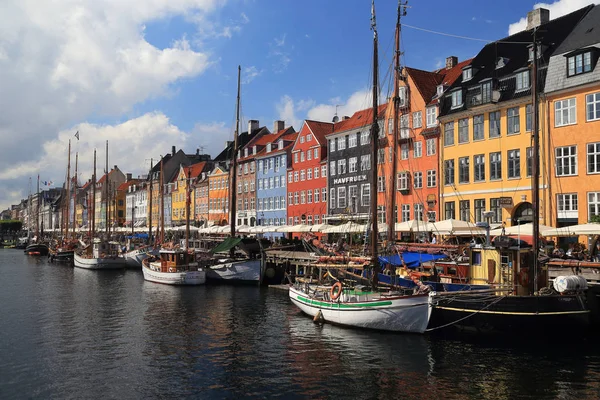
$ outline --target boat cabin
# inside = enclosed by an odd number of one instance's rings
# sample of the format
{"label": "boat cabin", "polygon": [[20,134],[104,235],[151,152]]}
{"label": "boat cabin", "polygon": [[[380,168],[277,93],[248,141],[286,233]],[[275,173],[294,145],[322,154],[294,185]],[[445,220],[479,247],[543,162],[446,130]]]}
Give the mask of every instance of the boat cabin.
{"label": "boat cabin", "polygon": [[118,242],[110,241],[111,242],[95,239],[92,245],[92,258],[115,258],[119,256],[120,252],[120,245]]}
{"label": "boat cabin", "polygon": [[192,262],[194,261],[192,255],[186,251],[180,250],[160,250],[160,272],[177,272],[186,271]]}

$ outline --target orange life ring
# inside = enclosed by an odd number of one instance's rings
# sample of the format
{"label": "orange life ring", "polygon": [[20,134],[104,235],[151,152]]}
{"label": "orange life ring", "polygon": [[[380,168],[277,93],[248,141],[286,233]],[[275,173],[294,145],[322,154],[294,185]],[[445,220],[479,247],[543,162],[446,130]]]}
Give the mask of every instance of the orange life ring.
{"label": "orange life ring", "polygon": [[[330,296],[331,300],[337,300],[340,296],[342,292],[342,286],[341,282],[337,282],[333,284],[330,291]],[[338,288],[337,291],[336,293],[336,288]]]}
{"label": "orange life ring", "polygon": [[528,271],[523,269],[519,271],[518,276],[518,280],[520,285],[524,287],[528,287],[529,285],[529,278]]}

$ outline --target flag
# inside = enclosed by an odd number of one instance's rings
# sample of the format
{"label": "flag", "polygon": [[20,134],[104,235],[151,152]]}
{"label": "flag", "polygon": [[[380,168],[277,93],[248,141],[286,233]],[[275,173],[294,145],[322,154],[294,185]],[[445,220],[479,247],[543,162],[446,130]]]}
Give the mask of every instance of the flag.
{"label": "flag", "polygon": [[74,136],[78,139],[76,140],[79,140],[79,132],[77,131]]}

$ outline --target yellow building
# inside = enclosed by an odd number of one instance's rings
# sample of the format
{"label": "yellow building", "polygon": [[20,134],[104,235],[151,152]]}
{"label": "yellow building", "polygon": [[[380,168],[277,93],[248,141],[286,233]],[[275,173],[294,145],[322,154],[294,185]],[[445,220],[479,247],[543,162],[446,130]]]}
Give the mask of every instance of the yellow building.
{"label": "yellow building", "polygon": [[[542,24],[536,36],[544,45],[539,47],[540,53],[538,60],[539,76],[544,78],[550,56],[587,11],[589,7],[548,22],[549,14],[538,9],[530,13],[534,24],[526,30],[485,46],[467,67],[463,68],[462,77],[446,91],[442,99],[441,111],[439,119],[442,130],[442,138],[440,142],[441,200],[441,211],[443,218],[455,218],[471,222],[485,221],[484,211],[492,211],[489,222],[505,222],[507,226],[531,222],[533,217],[531,177],[532,173],[532,158],[531,135],[533,111],[531,94],[533,49],[531,44],[533,27]],[[547,215],[548,203],[548,190],[547,163],[540,157],[540,216]],[[547,154],[547,133],[544,124],[540,123],[540,155]],[[548,120],[543,103],[539,108],[539,118],[542,122]],[[538,90],[543,87],[543,79],[538,79]],[[542,218],[541,223],[550,223]]]}
{"label": "yellow building", "polygon": [[175,179],[174,189],[172,193],[172,212],[171,219],[173,225],[182,225],[186,223],[187,217],[187,198],[189,192],[190,203],[190,207],[189,211],[190,215],[190,221],[193,222],[195,217],[194,209],[195,207],[195,192],[192,188],[196,180],[201,173],[204,172],[209,165],[210,164],[204,161],[188,166],[181,166],[180,170]]}

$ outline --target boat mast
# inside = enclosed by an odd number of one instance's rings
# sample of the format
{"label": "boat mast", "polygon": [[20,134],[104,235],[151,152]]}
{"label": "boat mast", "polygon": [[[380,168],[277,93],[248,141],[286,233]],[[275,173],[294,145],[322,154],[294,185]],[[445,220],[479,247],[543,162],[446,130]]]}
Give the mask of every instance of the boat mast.
{"label": "boat mast", "polygon": [[69,138],[68,147],[68,165],[67,170],[66,193],[66,211],[65,232],[65,239],[68,240],[69,236],[70,204],[70,163],[71,141]]}
{"label": "boat mast", "polygon": [[75,237],[76,215],[77,190],[78,188],[78,152],[76,152],[75,167],[73,195],[73,206],[74,204],[73,211],[74,216],[73,227],[73,236]]}
{"label": "boat mast", "polygon": [[161,227],[160,234],[160,243],[162,244],[164,241],[164,192],[163,169],[163,158],[161,155],[160,168],[160,223]]}
{"label": "boat mast", "polygon": [[185,248],[186,246],[186,252],[189,248],[190,228],[190,214],[191,192],[191,166],[188,166],[186,188],[186,242]]}
{"label": "boat mast", "polygon": [[93,171],[92,182],[92,190],[91,209],[92,213],[91,218],[91,225],[90,241],[95,234],[95,226],[96,196],[96,173],[97,175],[96,166],[96,149],[94,149]]}
{"label": "boat mast", "polygon": [[[237,167],[237,153],[238,143],[240,103],[240,88],[241,82],[240,78],[241,74],[241,66],[238,64],[237,98],[236,107],[236,123],[234,137],[231,173],[231,183],[229,189],[231,194],[230,197],[230,211],[231,215],[230,220],[230,236],[235,238],[236,218],[236,199],[237,175],[236,171]],[[234,254],[234,247],[229,251],[232,258]],[[251,131],[247,133],[251,136]]]}
{"label": "boat mast", "polygon": [[398,4],[395,37],[394,73],[394,86],[393,109],[393,140],[391,145],[392,151],[392,156],[391,193],[390,209],[388,215],[392,217],[388,219],[388,240],[391,244],[395,242],[395,225],[397,217],[396,209],[396,195],[397,157],[398,135],[399,97],[400,63],[400,33],[401,27],[400,23],[401,17],[401,0],[399,0]]}
{"label": "boat mast", "polygon": [[37,180],[37,194],[36,213],[36,234],[37,242],[41,242],[39,235],[39,217],[40,201],[39,184],[40,182],[39,175],[38,173]]}
{"label": "boat mast", "polygon": [[372,147],[371,158],[373,165],[371,169],[371,189],[370,193],[371,215],[372,232],[371,233],[371,249],[373,270],[372,282],[374,290],[377,287],[379,268],[377,245],[378,245],[378,231],[377,208],[377,192],[376,188],[377,182],[378,172],[377,168],[378,162],[377,158],[378,154],[379,127],[378,122],[378,36],[376,26],[376,22],[374,0],[372,0],[372,7],[371,28],[374,32],[373,43],[373,80],[372,85],[373,107],[373,118],[371,130],[371,139]]}
{"label": "boat mast", "polygon": [[153,208],[152,210],[153,202],[153,169],[152,171],[153,165],[153,158],[151,158],[150,161],[150,171],[149,176],[150,174],[149,193],[149,228],[147,244],[150,245],[152,236],[152,218]]}
{"label": "boat mast", "polygon": [[105,195],[104,197],[105,201],[105,225],[106,223],[105,229],[106,227],[107,240],[110,239],[109,224],[109,220],[108,205],[109,207],[108,192],[109,187],[108,184],[109,180],[108,153],[108,140],[106,140],[106,159],[105,166],[106,178],[104,183]]}
{"label": "boat mast", "polygon": [[537,292],[538,261],[539,245],[539,173],[539,133],[538,104],[537,69],[538,47],[536,38],[537,28],[533,29],[533,53],[532,70],[531,74],[532,78],[532,105],[533,109],[532,116],[532,188],[533,230],[533,279],[530,280],[530,290],[531,294]]}

